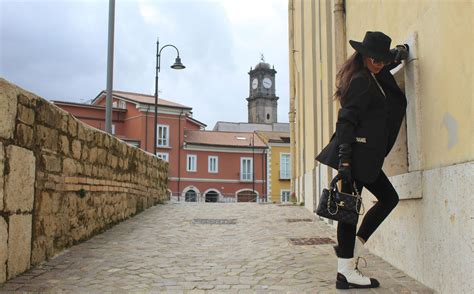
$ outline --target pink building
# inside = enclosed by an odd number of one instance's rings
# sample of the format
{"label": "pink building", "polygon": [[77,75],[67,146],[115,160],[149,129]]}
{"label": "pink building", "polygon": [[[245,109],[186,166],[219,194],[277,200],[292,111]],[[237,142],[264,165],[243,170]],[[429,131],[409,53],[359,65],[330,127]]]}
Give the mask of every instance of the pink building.
{"label": "pink building", "polygon": [[[146,151],[153,153],[154,149],[153,143],[154,137],[154,96],[136,93],[117,91],[113,91],[113,100],[112,133],[121,139]],[[179,146],[179,134],[183,135],[184,130],[191,129],[196,130],[203,129],[207,125],[192,118],[192,108],[190,107],[159,98],[158,101],[158,142],[156,149],[160,156],[171,158],[177,158],[177,153],[172,152],[174,147]],[[101,130],[105,130],[105,104],[106,92],[102,91],[92,100],[91,104],[83,104],[60,101],[53,101],[57,106],[69,112],[83,122]]]}
{"label": "pink building", "polygon": [[[169,162],[169,193],[181,201],[261,201],[265,200],[266,182],[266,146],[255,133],[242,133],[203,131],[206,125],[192,117],[192,108],[160,98],[158,104],[158,131],[156,144],[153,143],[154,137],[154,96],[136,93],[117,91],[113,91],[112,131],[117,137],[150,153],[156,152],[157,156]],[[69,112],[83,122],[99,129],[105,130],[105,100],[106,94],[103,90],[92,100],[91,104],[83,104],[59,101],[52,101],[59,107]]]}
{"label": "pink building", "polygon": [[267,147],[263,141],[254,133],[187,130],[184,135],[184,142],[182,150],[181,160],[185,162],[178,177],[169,177],[169,186],[173,192],[178,191],[179,198],[184,197],[185,201],[228,202],[259,202],[266,201],[266,153]]}

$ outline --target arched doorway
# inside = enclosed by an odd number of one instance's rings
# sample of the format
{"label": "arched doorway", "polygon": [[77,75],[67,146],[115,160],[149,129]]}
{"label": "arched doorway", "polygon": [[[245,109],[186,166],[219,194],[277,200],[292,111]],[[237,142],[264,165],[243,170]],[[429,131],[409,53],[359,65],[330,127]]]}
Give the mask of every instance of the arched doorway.
{"label": "arched doorway", "polygon": [[185,201],[188,202],[196,202],[197,200],[197,193],[193,190],[192,189],[188,190],[185,194]]}
{"label": "arched doorway", "polygon": [[218,200],[218,198],[219,194],[215,191],[210,191],[205,194],[205,202],[217,202]]}
{"label": "arched doorway", "polygon": [[256,193],[251,190],[245,190],[237,193],[237,202],[256,202],[258,196],[257,193]]}

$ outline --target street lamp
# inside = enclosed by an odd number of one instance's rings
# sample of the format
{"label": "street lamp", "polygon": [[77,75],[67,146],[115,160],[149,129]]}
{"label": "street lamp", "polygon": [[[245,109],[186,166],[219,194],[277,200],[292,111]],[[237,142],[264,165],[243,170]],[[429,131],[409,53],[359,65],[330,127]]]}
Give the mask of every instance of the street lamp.
{"label": "street lamp", "polygon": [[[255,154],[254,150],[255,144],[254,140],[255,140],[254,134],[255,136],[255,131],[253,131],[252,136],[252,187],[253,195],[256,195],[255,190],[255,169],[254,171],[255,165]],[[258,202],[258,197],[256,197],[256,202]]]}
{"label": "street lamp", "polygon": [[154,117],[154,122],[155,126],[154,128],[155,132],[154,137],[154,153],[156,156],[157,150],[157,133],[158,129],[157,122],[158,94],[158,73],[160,72],[161,52],[164,48],[169,47],[173,47],[177,52],[177,56],[174,64],[170,66],[173,69],[184,69],[185,67],[181,62],[181,60],[179,56],[179,50],[174,45],[168,44],[160,48],[159,45],[159,39],[157,40],[156,53],[156,65],[155,86],[155,90]]}

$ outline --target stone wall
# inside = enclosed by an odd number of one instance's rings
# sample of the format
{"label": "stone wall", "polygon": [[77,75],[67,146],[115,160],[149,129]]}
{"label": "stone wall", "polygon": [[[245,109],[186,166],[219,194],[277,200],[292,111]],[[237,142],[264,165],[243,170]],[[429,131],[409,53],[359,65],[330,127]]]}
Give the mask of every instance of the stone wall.
{"label": "stone wall", "polygon": [[167,178],[167,163],[106,133],[83,124],[70,115],[47,101],[0,78],[0,284],[76,243],[89,238],[114,224],[164,200],[166,196]]}

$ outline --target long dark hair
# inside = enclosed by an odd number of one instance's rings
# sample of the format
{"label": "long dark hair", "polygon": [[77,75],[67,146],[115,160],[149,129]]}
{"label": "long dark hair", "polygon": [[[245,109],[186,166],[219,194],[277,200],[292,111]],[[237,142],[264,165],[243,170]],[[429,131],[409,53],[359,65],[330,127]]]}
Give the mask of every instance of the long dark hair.
{"label": "long dark hair", "polygon": [[363,55],[356,51],[349,57],[341,67],[336,76],[336,90],[334,94],[334,100],[338,100],[341,104],[345,103],[346,96],[349,86],[351,80],[354,74],[364,68]]}

